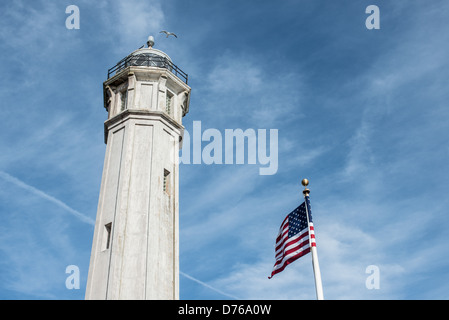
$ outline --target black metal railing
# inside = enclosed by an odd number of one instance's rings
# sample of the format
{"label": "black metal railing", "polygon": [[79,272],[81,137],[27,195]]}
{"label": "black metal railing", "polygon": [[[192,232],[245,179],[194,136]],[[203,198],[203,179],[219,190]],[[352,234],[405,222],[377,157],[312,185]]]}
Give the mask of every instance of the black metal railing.
{"label": "black metal railing", "polygon": [[144,66],[149,67],[151,66],[168,69],[170,71],[179,78],[183,80],[187,85],[188,81],[188,74],[187,74],[165,57],[160,56],[155,54],[148,53],[146,54],[140,54],[130,55],[126,57],[120,61],[113,67],[108,70],[108,79],[113,75],[130,66]]}

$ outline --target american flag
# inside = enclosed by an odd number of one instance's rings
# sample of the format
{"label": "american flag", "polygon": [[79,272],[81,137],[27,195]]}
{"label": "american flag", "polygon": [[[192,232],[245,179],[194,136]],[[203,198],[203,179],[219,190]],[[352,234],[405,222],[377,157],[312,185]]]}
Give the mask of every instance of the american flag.
{"label": "american flag", "polygon": [[[284,270],[287,265],[310,252],[310,246],[316,246],[309,196],[306,196],[304,202],[294,210],[288,214],[282,223],[276,240],[275,256],[276,262],[270,277],[267,278],[271,279],[275,274]],[[309,214],[309,227],[307,223],[307,211]]]}

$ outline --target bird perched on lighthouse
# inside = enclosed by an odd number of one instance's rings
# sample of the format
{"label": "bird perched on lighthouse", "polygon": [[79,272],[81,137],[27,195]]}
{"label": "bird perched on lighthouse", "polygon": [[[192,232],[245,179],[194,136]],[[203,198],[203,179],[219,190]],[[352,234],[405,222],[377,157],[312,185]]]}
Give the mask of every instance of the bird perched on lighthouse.
{"label": "bird perched on lighthouse", "polygon": [[167,38],[171,35],[177,38],[177,35],[171,32],[169,32],[164,30],[159,32],[162,33],[166,34],[166,38]]}

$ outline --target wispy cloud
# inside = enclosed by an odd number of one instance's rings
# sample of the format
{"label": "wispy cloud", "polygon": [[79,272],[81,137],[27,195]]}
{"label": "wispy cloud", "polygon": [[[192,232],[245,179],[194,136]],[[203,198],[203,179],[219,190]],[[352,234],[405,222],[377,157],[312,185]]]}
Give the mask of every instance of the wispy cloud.
{"label": "wispy cloud", "polygon": [[95,225],[95,221],[90,218],[84,214],[77,211],[69,206],[63,202],[48,194],[12,176],[5,172],[0,171],[0,177],[6,181],[11,183],[29,192],[33,193],[33,194],[58,206],[75,217],[79,220],[90,225]]}
{"label": "wispy cloud", "polygon": [[107,2],[106,7],[108,7],[109,14],[103,15],[104,22],[113,27],[110,31],[114,34],[111,38],[111,42],[117,53],[124,54],[128,54],[132,51],[145,44],[149,35],[157,35],[163,28],[165,17],[162,7],[161,1],[157,0],[146,1],[144,2],[136,0],[121,0],[113,3]]}
{"label": "wispy cloud", "polygon": [[[95,225],[95,221],[89,217],[72,208],[63,202],[32,186],[0,170],[0,178],[37,196],[58,206],[74,216],[81,221],[90,225]],[[18,279],[10,283],[10,287],[16,291],[25,292],[34,292],[36,288],[41,287],[43,283],[33,283],[33,287],[30,287],[30,282],[26,279],[27,283]],[[189,279],[207,288],[227,297],[234,299],[238,299],[238,298],[222,291],[190,275],[180,271],[180,274]],[[42,251],[39,255],[36,251],[34,257],[30,260],[34,262],[28,265],[34,264],[37,268],[40,265],[35,263],[35,261],[43,260],[45,255]],[[18,273],[19,275],[23,275],[31,273],[42,273],[36,270],[32,271],[28,270],[26,273]],[[56,298],[50,294],[47,298]],[[14,256],[16,255],[11,253],[10,256]],[[55,260],[53,264],[57,264]],[[35,257],[40,256],[41,258]],[[24,257],[20,258],[23,260]]]}
{"label": "wispy cloud", "polygon": [[239,56],[235,53],[229,51],[217,58],[217,62],[209,76],[209,81],[210,89],[219,94],[227,94],[231,92],[235,94],[252,94],[260,90],[260,87],[262,83],[262,71],[259,66],[255,65],[249,57]]}
{"label": "wispy cloud", "polygon": [[349,150],[346,161],[346,165],[343,172],[344,177],[351,180],[355,178],[364,173],[366,168],[372,168],[374,163],[374,157],[371,150],[370,146],[370,142],[372,138],[372,130],[369,123],[367,123],[364,118],[360,126],[354,134],[349,141]]}
{"label": "wispy cloud", "polygon": [[[201,87],[195,88],[200,94],[204,104],[208,106],[206,111],[213,119],[216,111],[226,112],[226,119],[234,119],[230,123],[270,128],[277,128],[287,122],[302,116],[301,104],[302,92],[302,76],[294,71],[278,73],[268,68],[256,55],[249,55],[239,51],[229,49],[221,55],[216,56],[212,69],[207,72],[207,82],[201,83]],[[226,101],[225,108],[223,102]]]}
{"label": "wispy cloud", "polygon": [[203,286],[204,287],[216,292],[224,296],[234,299],[239,300],[239,298],[235,296],[224,292],[214,287],[189,275],[181,271],[180,270],[180,274],[189,279]]}
{"label": "wispy cloud", "polygon": [[[446,243],[448,172],[447,122],[449,33],[444,32],[449,5],[441,0],[424,5],[416,1],[404,3],[396,2],[382,6],[382,29],[374,32],[365,31],[359,8],[335,6],[332,10],[305,10],[303,5],[265,3],[254,11],[244,4],[205,6],[193,3],[176,5],[160,1],[77,1],[81,11],[81,30],[70,31],[65,28],[65,6],[54,2],[17,0],[2,6],[4,13],[0,22],[0,38],[5,56],[0,71],[4,75],[0,89],[7,121],[2,127],[0,182],[7,187],[1,191],[4,222],[1,227],[2,281],[8,288],[40,297],[56,297],[54,289],[64,283],[50,277],[62,270],[67,260],[88,261],[91,242],[78,234],[91,229],[94,221],[82,212],[95,212],[103,156],[102,125],[105,115],[102,105],[101,86],[106,68],[129,53],[144,43],[147,36],[166,28],[179,34],[180,38],[157,42],[191,77],[192,92],[191,111],[183,121],[187,128],[193,120],[202,120],[205,128],[279,128],[279,170],[276,176],[260,177],[255,166],[210,167],[193,165],[181,167],[180,210],[181,257],[190,274],[201,275],[202,280],[181,272],[186,279],[229,298],[314,298],[310,257],[298,261],[273,280],[266,279],[273,264],[273,239],[282,216],[299,201],[298,183],[302,176],[313,175],[311,183],[319,252],[326,298],[370,298],[445,297]],[[367,264],[379,265],[381,273],[381,290],[369,291],[364,287]],[[256,23],[267,14],[271,17],[266,25]],[[333,20],[332,26],[321,22]],[[283,26],[287,33],[277,33]]]}

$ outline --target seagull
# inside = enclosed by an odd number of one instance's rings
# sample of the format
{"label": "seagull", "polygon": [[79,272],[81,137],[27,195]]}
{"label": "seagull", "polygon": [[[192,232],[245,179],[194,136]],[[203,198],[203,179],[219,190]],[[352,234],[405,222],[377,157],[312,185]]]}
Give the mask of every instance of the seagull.
{"label": "seagull", "polygon": [[163,30],[164,31],[160,31],[160,33],[165,33],[166,34],[166,38],[167,38],[171,35],[172,35],[177,38],[177,35],[171,32],[170,32]]}

